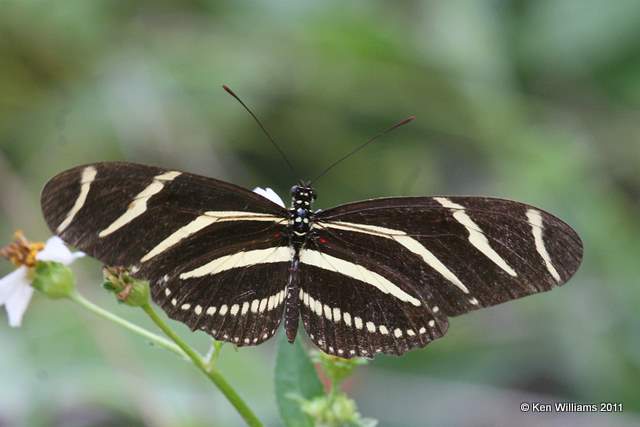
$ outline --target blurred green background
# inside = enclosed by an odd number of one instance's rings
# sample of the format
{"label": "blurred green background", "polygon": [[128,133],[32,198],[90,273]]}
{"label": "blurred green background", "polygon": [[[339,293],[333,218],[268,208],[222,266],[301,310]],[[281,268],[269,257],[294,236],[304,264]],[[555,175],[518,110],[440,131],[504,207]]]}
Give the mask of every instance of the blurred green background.
{"label": "blurred green background", "polygon": [[[297,178],[311,178],[332,161],[387,126],[413,113],[418,119],[351,158],[319,182],[317,208],[377,196],[453,194],[491,195],[528,202],[555,213],[577,229],[586,244],[583,266],[566,287],[453,319],[447,337],[401,358],[381,357],[359,371],[347,387],[364,415],[380,419],[380,426],[640,426],[640,291],[638,275],[640,240],[640,4],[637,0],[441,1],[271,1],[267,2],[67,0],[63,1],[1,0],[0,5],[0,235],[4,244],[18,227],[34,240],[49,236],[39,209],[39,192],[46,180],[61,170],[86,162],[121,159],[187,170],[227,180],[246,187],[271,186],[284,196]],[[19,330],[0,325],[0,426],[239,426],[242,421],[222,398],[191,366],[70,304],[36,297]],[[222,370],[270,427],[280,425],[273,398],[273,340],[257,348],[224,348]],[[521,414],[520,401],[623,402],[623,415]],[[86,258],[75,264],[82,292],[105,307],[151,328],[139,312],[118,305],[100,287],[99,263]],[[220,87],[227,82],[257,112],[303,176],[293,176],[246,113]],[[206,350],[207,338],[174,324],[200,348]],[[1,262],[0,275],[10,271],[10,264]]]}

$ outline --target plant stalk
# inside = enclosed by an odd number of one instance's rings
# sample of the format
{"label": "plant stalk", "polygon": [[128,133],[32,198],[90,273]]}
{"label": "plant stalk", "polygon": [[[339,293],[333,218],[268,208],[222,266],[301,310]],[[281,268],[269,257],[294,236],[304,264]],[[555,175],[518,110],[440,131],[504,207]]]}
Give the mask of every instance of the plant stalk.
{"label": "plant stalk", "polygon": [[76,291],[75,291],[68,297],[74,302],[85,308],[95,314],[119,325],[143,337],[159,347],[166,349],[178,355],[184,359],[189,360],[188,355],[179,346],[163,337],[155,334],[120,317],[98,306],[84,297]]}
{"label": "plant stalk", "polygon": [[209,364],[178,335],[171,329],[149,304],[140,306],[151,319],[191,360],[195,366],[205,374],[218,388],[235,408],[241,416],[250,427],[263,427],[262,423],[238,394],[231,386],[213,364]]}

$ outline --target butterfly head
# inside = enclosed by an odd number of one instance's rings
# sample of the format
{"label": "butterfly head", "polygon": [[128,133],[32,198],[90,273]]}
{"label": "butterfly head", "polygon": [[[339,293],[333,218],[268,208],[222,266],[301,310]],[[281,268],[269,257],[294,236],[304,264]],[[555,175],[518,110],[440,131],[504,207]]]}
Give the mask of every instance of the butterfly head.
{"label": "butterfly head", "polygon": [[297,185],[294,185],[291,189],[292,203],[292,207],[297,208],[310,209],[313,202],[317,198],[315,191],[310,184],[304,181],[300,181]]}

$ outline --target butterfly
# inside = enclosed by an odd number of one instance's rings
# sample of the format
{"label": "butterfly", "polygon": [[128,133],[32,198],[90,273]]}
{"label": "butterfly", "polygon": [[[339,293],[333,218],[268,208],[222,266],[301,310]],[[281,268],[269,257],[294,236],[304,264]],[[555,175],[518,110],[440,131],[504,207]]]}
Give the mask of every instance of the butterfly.
{"label": "butterfly", "polygon": [[401,197],[366,200],[322,210],[313,210],[317,194],[310,182],[301,181],[291,188],[291,206],[287,208],[271,194],[267,197],[226,182],[181,171],[125,162],[106,162],[79,166],[63,172],[48,181],[40,198],[44,216],[53,233],[106,264],[129,267],[134,276],[150,281],[153,299],[172,318],[237,346],[258,345],[274,335],[283,319],[288,341],[295,340],[300,320],[310,339],[324,352],[344,358],[373,356],[380,353],[399,355],[424,346],[447,333],[448,318],[554,288],[563,284],[579,269],[583,251],[580,237],[569,225],[541,209],[518,202],[486,197]]}

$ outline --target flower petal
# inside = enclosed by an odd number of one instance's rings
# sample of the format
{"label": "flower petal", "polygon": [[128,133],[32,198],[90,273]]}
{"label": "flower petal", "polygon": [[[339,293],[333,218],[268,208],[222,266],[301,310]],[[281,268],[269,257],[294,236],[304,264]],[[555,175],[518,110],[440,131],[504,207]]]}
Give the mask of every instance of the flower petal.
{"label": "flower petal", "polygon": [[43,250],[36,255],[36,259],[43,261],[50,261],[59,262],[65,265],[69,265],[76,259],[85,256],[85,254],[81,252],[72,253],[58,236],[53,236],[47,240],[46,244]]}
{"label": "flower petal", "polygon": [[285,205],[283,201],[275,191],[268,187],[264,188],[264,189],[260,187],[256,187],[253,191],[258,194],[283,207],[285,207]]}
{"label": "flower petal", "polygon": [[28,270],[26,267],[22,266],[0,279],[0,306],[4,305],[18,288],[25,285],[30,287],[29,282],[27,275]]}
{"label": "flower petal", "polygon": [[21,325],[22,319],[31,299],[34,290],[27,281],[26,285],[19,286],[17,288],[6,302],[5,306],[9,320],[9,325],[12,327],[18,327]]}

